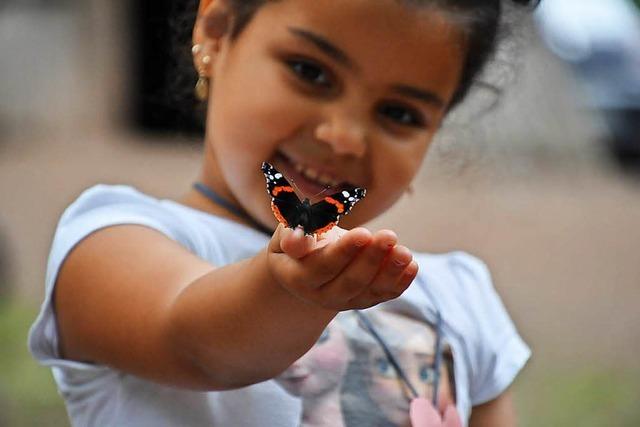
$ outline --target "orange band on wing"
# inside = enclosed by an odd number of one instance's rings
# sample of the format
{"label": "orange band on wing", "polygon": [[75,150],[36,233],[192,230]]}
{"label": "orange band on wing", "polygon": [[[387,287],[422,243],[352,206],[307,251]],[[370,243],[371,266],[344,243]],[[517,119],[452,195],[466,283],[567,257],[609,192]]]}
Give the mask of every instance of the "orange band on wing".
{"label": "orange band on wing", "polygon": [[344,211],[344,205],[338,201],[330,197],[325,197],[324,200],[325,201],[328,203],[335,205],[338,211],[338,214],[342,214]]}
{"label": "orange band on wing", "polygon": [[271,193],[272,193],[272,196],[276,196],[281,192],[294,192],[294,189],[290,186],[276,186],[278,187],[274,187]]}
{"label": "orange band on wing", "polygon": [[274,215],[278,221],[279,222],[285,226],[289,226],[288,222],[286,220],[282,215],[278,207],[272,202],[271,204],[271,208],[274,214]]}
{"label": "orange band on wing", "polygon": [[324,227],[315,231],[315,234],[320,235],[328,231],[338,224],[336,223],[338,222],[332,222],[334,223],[330,223]]}

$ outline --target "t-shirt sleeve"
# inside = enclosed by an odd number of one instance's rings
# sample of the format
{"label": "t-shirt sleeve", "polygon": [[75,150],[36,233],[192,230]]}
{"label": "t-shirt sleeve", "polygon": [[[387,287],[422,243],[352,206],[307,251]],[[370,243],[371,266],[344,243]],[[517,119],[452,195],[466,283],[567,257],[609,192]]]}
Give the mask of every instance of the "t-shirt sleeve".
{"label": "t-shirt sleeve", "polygon": [[93,232],[110,226],[132,224],[150,227],[179,242],[188,248],[192,245],[188,233],[179,227],[167,211],[159,208],[160,202],[129,187],[100,185],[85,191],[62,215],[55,233],[48,261],[45,282],[45,298],[38,317],[31,328],[29,336],[29,346],[32,353],[42,364],[50,366],[63,366],[89,369],[90,365],[60,359],[58,352],[58,335],[52,301],[53,292],[58,273],[65,259],[74,247]]}
{"label": "t-shirt sleeve", "polygon": [[[464,369],[456,370],[457,373],[465,372],[464,382],[468,384],[469,399],[472,406],[487,402],[499,396],[511,384],[530,356],[530,349],[523,341],[493,285],[488,267],[479,259],[462,251],[438,256],[428,256],[418,259],[423,265],[427,277],[426,286],[433,299],[437,301],[438,308],[442,313],[446,328],[457,344],[456,348],[460,353],[454,362],[465,364]],[[436,272],[429,273],[430,268]]]}
{"label": "t-shirt sleeve", "polygon": [[472,405],[478,405],[489,401],[499,396],[511,384],[530,356],[531,352],[518,333],[515,326],[494,287],[490,273],[485,263],[475,257],[465,253],[457,253],[449,262],[450,271],[456,278],[457,286],[464,287],[460,291],[466,295],[467,306],[468,326],[474,327],[475,331],[471,335],[473,350],[471,360],[470,396]]}

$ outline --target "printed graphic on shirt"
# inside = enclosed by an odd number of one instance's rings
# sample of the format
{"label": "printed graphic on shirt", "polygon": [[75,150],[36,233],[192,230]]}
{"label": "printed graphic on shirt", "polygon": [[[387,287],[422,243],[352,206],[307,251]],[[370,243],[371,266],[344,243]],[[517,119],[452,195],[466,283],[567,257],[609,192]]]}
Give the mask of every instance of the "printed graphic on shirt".
{"label": "printed graphic on shirt", "polygon": [[[431,400],[434,387],[434,352],[436,336],[434,330],[427,324],[393,313],[378,310],[374,313],[368,312],[368,317],[384,340],[405,375],[410,387],[402,379],[382,347],[371,335],[354,312],[341,313],[326,329],[313,348],[276,379],[287,392],[301,399],[303,408],[300,425],[310,427],[402,427],[410,425],[409,406],[413,393],[410,386],[420,395]],[[446,351],[440,371],[438,406],[442,408],[449,404],[455,404],[453,368],[450,352]]]}

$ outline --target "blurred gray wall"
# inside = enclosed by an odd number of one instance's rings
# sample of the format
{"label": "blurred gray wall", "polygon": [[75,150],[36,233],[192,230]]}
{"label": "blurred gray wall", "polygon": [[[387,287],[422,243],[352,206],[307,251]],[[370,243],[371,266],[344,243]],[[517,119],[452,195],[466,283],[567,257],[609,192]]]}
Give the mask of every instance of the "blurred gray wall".
{"label": "blurred gray wall", "polygon": [[126,50],[125,38],[127,31],[123,2],[98,0],[80,1],[65,0],[31,1],[4,0],[0,8],[0,53],[3,58],[0,65],[0,136],[9,141],[9,135],[22,136],[35,133],[66,134],[89,128],[103,127],[112,125],[122,104],[127,78],[127,68],[124,62]]}

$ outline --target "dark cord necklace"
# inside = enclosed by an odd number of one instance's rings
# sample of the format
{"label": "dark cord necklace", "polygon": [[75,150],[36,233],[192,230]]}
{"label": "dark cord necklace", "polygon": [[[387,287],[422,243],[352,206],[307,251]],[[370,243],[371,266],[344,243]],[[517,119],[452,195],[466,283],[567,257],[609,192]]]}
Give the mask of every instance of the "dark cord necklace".
{"label": "dark cord necklace", "polygon": [[211,188],[200,182],[195,182],[192,187],[210,201],[238,217],[242,218],[252,225],[252,227],[265,234],[269,235],[269,236],[273,234],[273,230],[268,228],[257,222],[243,210],[239,208],[218,194]]}

